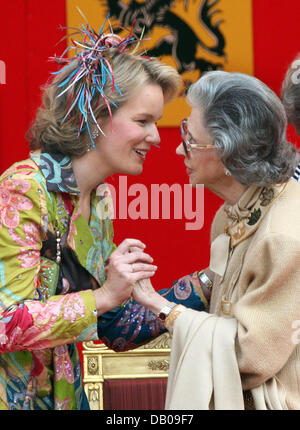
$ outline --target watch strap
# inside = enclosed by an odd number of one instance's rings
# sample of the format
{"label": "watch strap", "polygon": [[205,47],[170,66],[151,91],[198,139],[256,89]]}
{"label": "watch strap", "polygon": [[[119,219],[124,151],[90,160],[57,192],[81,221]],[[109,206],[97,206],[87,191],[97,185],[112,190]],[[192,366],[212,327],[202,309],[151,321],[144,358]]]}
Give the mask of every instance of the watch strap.
{"label": "watch strap", "polygon": [[212,280],[208,277],[204,271],[203,271],[198,274],[198,277],[200,281],[201,282],[206,285],[206,287],[210,289],[211,290],[213,286],[213,284]]}
{"label": "watch strap", "polygon": [[164,306],[163,307],[158,314],[158,319],[162,321],[165,321],[167,317],[175,306],[177,306],[177,303],[171,302],[170,303]]}

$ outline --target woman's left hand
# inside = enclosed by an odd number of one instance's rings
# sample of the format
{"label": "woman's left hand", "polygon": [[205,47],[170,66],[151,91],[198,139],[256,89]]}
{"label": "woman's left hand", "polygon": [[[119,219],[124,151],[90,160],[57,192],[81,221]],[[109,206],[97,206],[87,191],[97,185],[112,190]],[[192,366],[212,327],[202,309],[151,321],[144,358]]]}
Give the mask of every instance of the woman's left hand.
{"label": "woman's left hand", "polygon": [[[142,279],[135,283],[132,295],[135,301],[142,305],[151,310],[155,313],[158,314],[162,307],[166,305],[169,301],[160,295],[154,288],[149,277],[144,279]],[[135,247],[130,247],[130,252],[133,252],[137,250]]]}
{"label": "woman's left hand", "polygon": [[[148,278],[149,279],[144,279],[137,282],[134,286],[132,295],[134,299],[135,300],[139,303],[146,306],[149,300],[151,303],[151,295],[153,298],[153,294],[157,294],[151,283],[150,279]],[[133,252],[138,251],[138,248],[131,246],[129,250],[129,252]]]}
{"label": "woman's left hand", "polygon": [[170,303],[167,299],[163,297],[156,291],[152,285],[151,281],[148,277],[148,279],[143,279],[139,281],[134,285],[133,289],[133,293],[132,295],[135,301],[139,303],[149,309],[157,315],[158,315],[161,309],[165,306]]}
{"label": "woman's left hand", "polygon": [[134,285],[133,290],[132,297],[133,295],[134,300],[143,305],[146,306],[152,301],[154,296],[158,294],[155,290],[149,278],[148,279],[144,279],[139,281]]}
{"label": "woman's left hand", "polygon": [[[136,282],[154,275],[157,266],[152,265],[153,260],[151,256],[143,252],[145,245],[141,242],[135,239],[125,239],[115,250],[110,256],[107,262],[106,269],[106,280],[102,287],[93,291],[95,299],[98,316],[108,311],[121,304],[131,296],[133,288]],[[130,246],[135,246],[135,252],[129,252]]]}

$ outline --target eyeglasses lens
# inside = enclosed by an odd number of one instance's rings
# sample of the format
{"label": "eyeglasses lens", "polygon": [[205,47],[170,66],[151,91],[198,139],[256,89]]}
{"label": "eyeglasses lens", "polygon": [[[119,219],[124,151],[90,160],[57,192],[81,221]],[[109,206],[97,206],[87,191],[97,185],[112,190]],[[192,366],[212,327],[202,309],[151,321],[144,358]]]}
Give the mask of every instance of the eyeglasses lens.
{"label": "eyeglasses lens", "polygon": [[187,123],[186,119],[185,119],[181,121],[181,135],[183,147],[187,157],[189,157],[189,152],[188,150],[186,140],[187,142]]}

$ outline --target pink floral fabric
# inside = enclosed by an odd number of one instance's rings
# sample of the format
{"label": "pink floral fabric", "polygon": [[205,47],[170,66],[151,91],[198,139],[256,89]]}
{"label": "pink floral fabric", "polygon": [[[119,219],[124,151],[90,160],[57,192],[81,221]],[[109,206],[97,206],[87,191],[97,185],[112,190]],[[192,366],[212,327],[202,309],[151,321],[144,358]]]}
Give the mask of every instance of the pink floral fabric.
{"label": "pink floral fabric", "polygon": [[[53,203],[55,199],[50,201],[45,181],[36,163],[28,159],[25,163],[17,163],[0,177],[0,359],[0,409],[48,409],[51,404],[53,409],[77,409],[82,401],[83,395],[77,350],[73,343],[79,341],[98,339],[94,296],[91,290],[80,291],[64,295],[54,295],[43,298],[40,293],[41,247],[46,233],[53,233],[57,217]],[[73,219],[70,237],[76,237],[77,228]]]}
{"label": "pink floral fabric", "polygon": [[0,228],[3,225],[10,228],[16,228],[19,224],[20,218],[19,211],[32,209],[33,205],[30,199],[24,195],[30,190],[30,182],[26,180],[20,180],[6,179],[0,186]]}
{"label": "pink floral fabric", "polygon": [[35,266],[39,263],[40,259],[40,253],[38,244],[39,242],[39,231],[38,226],[34,223],[33,223],[23,225],[23,230],[25,237],[25,239],[22,238],[17,234],[15,230],[11,228],[8,230],[11,237],[16,244],[20,246],[20,253],[18,257],[19,260],[22,261],[21,267],[26,268],[30,268]]}

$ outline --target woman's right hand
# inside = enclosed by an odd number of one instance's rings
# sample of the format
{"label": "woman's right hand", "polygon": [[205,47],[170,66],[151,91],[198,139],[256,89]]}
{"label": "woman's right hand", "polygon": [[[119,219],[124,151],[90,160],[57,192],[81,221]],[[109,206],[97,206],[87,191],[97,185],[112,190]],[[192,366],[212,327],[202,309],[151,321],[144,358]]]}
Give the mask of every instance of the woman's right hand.
{"label": "woman's right hand", "polygon": [[[102,287],[93,291],[95,297],[98,316],[108,311],[121,304],[131,296],[135,283],[143,279],[151,277],[155,274],[157,267],[152,264],[153,260],[152,257],[144,252],[145,245],[141,241],[134,239],[125,239],[110,256],[106,268],[106,273],[107,277],[106,281]],[[129,252],[134,246],[135,252]]]}

